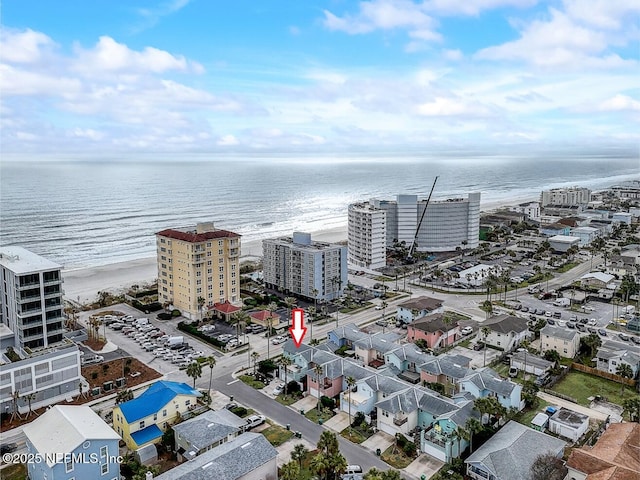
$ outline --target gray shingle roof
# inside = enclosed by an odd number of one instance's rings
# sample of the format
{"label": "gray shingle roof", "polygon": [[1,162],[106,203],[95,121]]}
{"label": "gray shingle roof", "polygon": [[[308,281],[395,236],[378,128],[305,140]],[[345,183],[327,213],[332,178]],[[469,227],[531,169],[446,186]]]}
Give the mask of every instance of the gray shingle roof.
{"label": "gray shingle roof", "polygon": [[254,470],[277,457],[277,451],[267,440],[263,435],[255,433],[244,433],[233,440],[212,449],[156,477],[157,480],[206,480],[210,479],[223,480],[236,480],[248,474]]}
{"label": "gray shingle roof", "polygon": [[525,352],[517,352],[512,355],[512,361],[526,362],[527,365],[531,365],[540,368],[544,369],[549,368],[553,365],[553,363],[538,356],[528,353],[525,356]]}
{"label": "gray shingle roof", "polygon": [[573,341],[575,337],[579,335],[578,331],[564,328],[557,326],[547,325],[541,329],[540,332],[541,335],[547,335],[553,338],[557,338],[568,341]]}
{"label": "gray shingle roof", "polygon": [[375,406],[385,411],[392,413],[396,413],[400,412],[409,413],[416,411],[418,409],[419,397],[418,390],[411,388],[407,388],[407,389],[398,393],[375,404]]}
{"label": "gray shingle roof", "polygon": [[399,303],[399,307],[407,309],[424,310],[435,310],[443,305],[443,301],[430,297],[426,296],[422,296],[407,301],[400,304]]}
{"label": "gray shingle roof", "polygon": [[421,351],[414,344],[410,343],[401,346],[389,352],[390,355],[394,355],[401,360],[404,361],[404,360],[420,364],[424,363],[436,357]]}
{"label": "gray shingle roof", "polygon": [[358,326],[354,323],[348,323],[350,324],[343,325],[338,328],[331,331],[330,333],[335,334],[339,338],[348,340],[352,342],[356,341],[369,335],[365,332],[361,331]]}
{"label": "gray shingle roof", "polygon": [[470,370],[466,365],[458,363],[456,358],[451,358],[445,354],[434,358],[426,363],[422,364],[419,368],[424,371],[433,375],[445,375],[452,378],[460,379],[469,374]]}
{"label": "gray shingle roof", "polygon": [[444,320],[444,314],[440,313],[428,315],[419,318],[413,321],[410,326],[418,330],[431,333],[438,332],[446,332],[454,329],[457,327],[457,323],[453,322],[446,324]]}
{"label": "gray shingle roof", "polygon": [[398,334],[394,333],[387,333],[383,334],[379,333],[377,334],[369,335],[366,337],[354,342],[357,347],[368,350],[372,349],[379,352],[386,353],[398,348],[397,340],[398,340],[402,337]]}
{"label": "gray shingle roof", "polygon": [[501,333],[520,332],[524,331],[528,329],[527,320],[523,318],[504,314],[505,315],[499,315],[483,322],[482,327],[487,326],[493,331]]}
{"label": "gray shingle roof", "polygon": [[462,379],[461,382],[468,381],[472,382],[481,390],[487,390],[505,396],[510,396],[512,391],[516,386],[516,384],[506,379],[501,379],[497,373],[491,369],[489,367],[477,370],[473,373]]}
{"label": "gray shingle roof", "polygon": [[246,423],[244,420],[227,410],[222,410],[218,411],[208,411],[200,415],[176,425],[173,428],[176,433],[195,448],[198,450],[205,448],[236,432],[239,432]]}
{"label": "gray shingle roof", "polygon": [[530,469],[537,456],[548,453],[556,455],[561,453],[567,444],[563,441],[532,429],[513,421],[509,422],[476,451],[466,459],[464,463],[481,463],[499,480],[530,480]]}

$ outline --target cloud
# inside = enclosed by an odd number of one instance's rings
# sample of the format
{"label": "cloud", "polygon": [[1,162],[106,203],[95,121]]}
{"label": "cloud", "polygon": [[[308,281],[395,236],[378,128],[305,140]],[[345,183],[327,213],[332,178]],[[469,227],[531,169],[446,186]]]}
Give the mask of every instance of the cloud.
{"label": "cloud", "polygon": [[457,49],[445,49],[442,53],[443,58],[450,61],[457,61],[462,60],[464,56],[461,50]]}
{"label": "cloud", "polygon": [[42,59],[47,52],[53,49],[55,45],[52,39],[45,34],[28,29],[21,31],[17,31],[5,28],[0,28],[0,44],[2,44],[2,61],[12,63],[35,63]]}
{"label": "cloud", "polygon": [[77,47],[75,64],[74,69],[84,72],[126,72],[130,73],[137,72],[146,72],[159,73],[173,70],[185,72],[202,73],[204,68],[198,63],[189,61],[182,55],[174,55],[166,51],[147,46],[141,51],[132,50],[125,45],[117,42],[112,38],[103,35],[93,49],[84,49]]}
{"label": "cloud", "polygon": [[417,4],[409,0],[374,0],[370,1],[363,1],[358,4],[360,10],[355,14],[346,14],[340,17],[325,9],[323,25],[331,31],[341,31],[353,35],[370,33],[377,30],[388,31],[398,29],[407,29],[409,37],[414,40],[411,45],[418,41],[441,41],[441,35],[435,31],[436,22],[427,14],[423,4]]}
{"label": "cloud", "polygon": [[442,116],[446,117],[451,116],[476,116],[489,114],[489,109],[475,102],[467,102],[457,99],[437,97],[434,101],[425,103],[418,105],[417,109],[418,115],[439,117]]}
{"label": "cloud", "polygon": [[598,105],[598,110],[603,111],[615,112],[618,111],[640,111],[640,101],[624,95],[618,94],[613,97],[606,100],[602,102]]}
{"label": "cloud", "polygon": [[463,0],[459,1],[451,0],[432,0],[424,2],[429,11],[445,15],[453,15],[476,16],[484,11],[504,7],[510,7],[523,8],[530,7],[536,4],[538,0]]}
{"label": "cloud", "polygon": [[637,23],[638,13],[640,13],[640,3],[636,0],[564,0],[565,10],[569,16],[588,25],[609,30],[618,29],[626,23]]}
{"label": "cloud", "polygon": [[235,146],[239,144],[240,143],[238,139],[233,135],[229,134],[219,137],[216,143],[217,145],[222,146]]}
{"label": "cloud", "polygon": [[530,91],[525,93],[520,93],[506,96],[506,101],[511,102],[526,104],[538,102],[550,102],[550,99],[534,91]]}
{"label": "cloud", "polygon": [[141,20],[133,29],[133,33],[139,33],[154,26],[163,18],[179,11],[185,7],[190,3],[190,0],[172,0],[170,1],[163,2],[152,8],[141,8],[137,10]]}

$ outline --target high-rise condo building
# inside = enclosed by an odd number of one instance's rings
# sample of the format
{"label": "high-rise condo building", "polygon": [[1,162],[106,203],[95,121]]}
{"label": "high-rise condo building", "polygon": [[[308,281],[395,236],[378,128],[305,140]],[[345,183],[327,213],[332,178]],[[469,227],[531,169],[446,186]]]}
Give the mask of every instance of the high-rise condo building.
{"label": "high-rise condo building", "polygon": [[349,204],[348,213],[348,264],[352,266],[371,269],[381,268],[386,265],[386,211],[366,203]]}
{"label": "high-rise condo building", "polygon": [[212,222],[198,224],[194,230],[180,229],[168,229],[157,233],[158,293],[160,302],[172,304],[189,318],[196,319],[206,307],[225,302],[236,303],[240,302],[240,277],[239,268],[240,246],[240,235],[226,230],[215,229]]}
{"label": "high-rise condo building", "polygon": [[342,293],[347,284],[347,247],[343,245],[312,241],[309,233],[294,232],[292,237],[286,237],[263,240],[263,271],[265,285],[285,292],[318,300],[331,300],[339,297]]}
{"label": "high-rise condo building", "polygon": [[[426,199],[418,200],[417,195],[398,195],[395,201],[373,199],[368,202],[350,205],[349,210],[349,248],[353,242],[356,252],[377,250],[380,239],[380,230],[376,229],[376,236],[372,233],[371,237],[357,236],[359,217],[351,214],[352,207],[358,211],[385,211],[385,243],[388,248],[397,243],[404,243],[407,248],[411,246],[417,233],[415,250],[422,252],[439,252],[454,251],[459,247],[464,249],[476,248],[479,244],[480,202],[481,193],[471,193],[465,198],[455,198],[443,200],[431,200],[428,205]],[[350,258],[357,258],[357,254],[350,254]],[[362,246],[366,241],[370,241],[368,246]]]}
{"label": "high-rise condo building", "polygon": [[[88,386],[81,375],[80,352],[76,344],[64,336],[63,296],[61,266],[21,247],[0,247],[0,367],[0,412],[11,412],[15,406],[22,414],[29,409],[29,403],[34,409],[55,403],[77,395],[80,383],[87,392]],[[15,400],[16,393],[20,398]]]}
{"label": "high-rise condo building", "polygon": [[64,327],[61,266],[21,247],[10,246],[0,248],[0,268],[2,277],[0,283],[0,319],[14,334],[16,347],[26,347],[33,348],[47,346],[63,339]]}
{"label": "high-rise condo building", "polygon": [[541,196],[541,204],[543,208],[549,206],[586,206],[591,200],[591,192],[588,188],[573,186],[575,187],[563,188],[559,188],[542,191]]}

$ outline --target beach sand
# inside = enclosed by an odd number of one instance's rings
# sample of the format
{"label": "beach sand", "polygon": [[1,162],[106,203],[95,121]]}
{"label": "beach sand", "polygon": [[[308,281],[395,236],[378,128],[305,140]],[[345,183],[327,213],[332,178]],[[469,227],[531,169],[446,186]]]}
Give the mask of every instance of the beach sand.
{"label": "beach sand", "polygon": [[[139,259],[107,265],[82,269],[63,271],[65,298],[82,303],[95,300],[99,291],[104,290],[114,293],[121,293],[134,284],[141,285],[154,282],[157,277],[157,271],[156,256]],[[347,241],[347,225],[339,227],[320,231],[311,232],[313,241],[334,242]],[[254,240],[241,243],[241,263],[246,261],[259,260],[262,256],[262,240]],[[505,206],[505,202],[490,202],[482,205],[482,212],[494,211]],[[511,199],[508,205],[514,205],[528,201],[535,201],[534,198],[524,197]]]}
{"label": "beach sand", "polygon": [[[94,267],[64,271],[63,272],[65,298],[82,303],[96,300],[98,292],[104,290],[114,293],[121,293],[134,284],[141,285],[154,282],[157,277],[156,256],[129,261]],[[346,226],[315,232],[311,232],[313,240],[327,242],[347,241]],[[262,259],[262,240],[256,240],[241,243],[241,262]]]}

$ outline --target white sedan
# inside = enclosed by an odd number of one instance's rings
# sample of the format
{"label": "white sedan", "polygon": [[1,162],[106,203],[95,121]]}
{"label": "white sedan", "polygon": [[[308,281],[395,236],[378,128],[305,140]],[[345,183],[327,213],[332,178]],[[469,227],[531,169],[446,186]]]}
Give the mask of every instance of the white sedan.
{"label": "white sedan", "polygon": [[472,333],[473,333],[473,328],[469,326],[468,326],[461,329],[461,334],[464,335],[468,335]]}
{"label": "white sedan", "polygon": [[276,345],[284,343],[287,340],[286,337],[282,336],[276,336],[271,340],[272,344]]}

